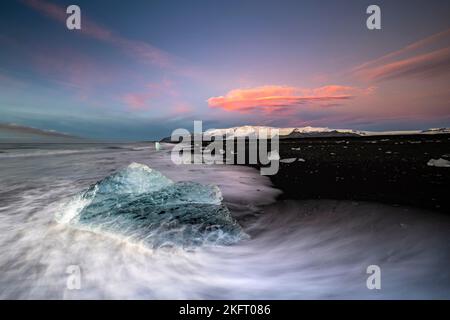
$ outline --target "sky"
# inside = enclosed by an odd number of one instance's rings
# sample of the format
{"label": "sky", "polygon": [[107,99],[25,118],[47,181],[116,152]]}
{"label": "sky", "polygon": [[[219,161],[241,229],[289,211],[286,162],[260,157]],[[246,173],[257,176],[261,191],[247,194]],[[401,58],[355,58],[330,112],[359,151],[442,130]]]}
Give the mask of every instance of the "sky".
{"label": "sky", "polygon": [[[135,1],[103,0],[89,1],[7,0],[0,3],[0,134],[9,127],[9,132],[42,132],[47,137],[49,132],[91,139],[132,141],[157,139],[167,136],[177,127],[193,131],[193,120],[202,120],[204,129],[248,125],[264,125],[282,127],[310,126],[367,130],[403,130],[450,126],[450,0],[417,1],[311,0],[188,0]],[[81,8],[81,30],[69,30],[66,26],[66,8],[74,3]],[[370,30],[366,27],[367,7],[376,3],[381,9],[381,30]]]}

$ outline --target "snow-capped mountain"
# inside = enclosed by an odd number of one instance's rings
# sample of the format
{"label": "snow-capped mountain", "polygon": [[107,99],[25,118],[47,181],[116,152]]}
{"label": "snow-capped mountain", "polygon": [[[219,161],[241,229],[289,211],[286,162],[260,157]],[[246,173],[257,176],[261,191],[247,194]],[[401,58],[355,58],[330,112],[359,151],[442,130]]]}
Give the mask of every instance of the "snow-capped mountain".
{"label": "snow-capped mountain", "polygon": [[240,127],[236,127],[221,129],[209,129],[203,134],[214,136],[222,136],[226,138],[246,137],[251,136],[270,135],[274,135],[278,133],[280,137],[285,138],[310,137],[313,136],[358,136],[365,135],[365,132],[351,129],[332,129],[325,127],[313,127],[309,126],[303,127],[295,127],[281,128],[262,126],[242,126]]}
{"label": "snow-capped mountain", "polygon": [[248,125],[244,126],[220,129],[208,129],[204,134],[227,137],[225,138],[232,138],[250,136],[259,136],[260,134],[267,135],[267,134],[274,135],[277,129],[280,137],[281,138],[321,137],[346,136],[370,136],[393,135],[403,135],[426,134],[450,134],[450,128],[433,128],[426,130],[414,130],[392,131],[368,131],[349,129],[336,129],[325,127],[313,127],[309,126],[303,127],[294,127],[280,128],[264,126],[250,126]]}
{"label": "snow-capped mountain", "polygon": [[431,128],[427,130],[424,130],[420,133],[429,134],[446,134],[450,133],[450,128]]}
{"label": "snow-capped mountain", "polygon": [[[309,126],[303,127],[293,127],[281,128],[265,126],[253,126],[248,125],[244,126],[219,129],[208,129],[202,134],[210,136],[221,136],[226,139],[231,139],[241,137],[262,137],[273,136],[278,134],[281,139],[300,138],[323,137],[346,137],[369,136],[404,135],[431,134],[450,134],[450,128],[433,128],[426,130],[389,131],[366,131],[350,129],[334,129],[326,127],[313,127]],[[161,140],[164,142],[170,142],[170,136]]]}
{"label": "snow-capped mountain", "polygon": [[288,135],[297,128],[279,128],[263,126],[246,126],[236,127],[221,129],[210,129],[204,132],[204,134],[214,136],[223,136],[229,138],[237,137],[254,136],[259,136],[259,134],[266,134],[275,133],[275,130],[278,130],[279,135],[282,136]]}

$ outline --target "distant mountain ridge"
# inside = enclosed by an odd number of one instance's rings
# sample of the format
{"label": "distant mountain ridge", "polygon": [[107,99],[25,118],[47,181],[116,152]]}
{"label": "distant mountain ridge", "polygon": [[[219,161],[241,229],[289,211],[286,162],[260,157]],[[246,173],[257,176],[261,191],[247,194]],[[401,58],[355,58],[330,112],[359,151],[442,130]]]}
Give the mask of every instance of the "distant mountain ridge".
{"label": "distant mountain ridge", "polygon": [[[251,126],[247,125],[243,126],[219,129],[208,129],[202,134],[212,136],[221,136],[225,139],[231,139],[241,137],[257,137],[261,134],[265,136],[268,134],[273,136],[278,131],[280,139],[310,138],[317,137],[349,137],[372,136],[395,135],[433,134],[450,134],[450,128],[432,128],[425,130],[390,131],[368,131],[349,129],[333,129],[326,127],[313,127],[309,126],[303,127],[292,127],[282,128],[263,126]],[[163,142],[171,142],[170,136],[160,140]]]}
{"label": "distant mountain ridge", "polygon": [[422,133],[427,134],[446,134],[450,133],[450,128],[429,128],[431,129],[423,130]]}
{"label": "distant mountain ridge", "polygon": [[87,140],[85,138],[58,131],[46,129],[42,129],[29,126],[26,126],[14,123],[0,123],[0,143],[31,142],[84,142]]}

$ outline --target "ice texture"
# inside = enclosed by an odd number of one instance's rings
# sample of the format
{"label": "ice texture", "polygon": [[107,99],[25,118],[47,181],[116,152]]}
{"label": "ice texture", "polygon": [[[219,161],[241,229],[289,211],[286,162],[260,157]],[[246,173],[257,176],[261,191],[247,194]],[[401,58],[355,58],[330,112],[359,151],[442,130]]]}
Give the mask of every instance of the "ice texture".
{"label": "ice texture", "polygon": [[174,182],[163,175],[159,172],[141,164],[132,163],[128,167],[113,174],[96,183],[76,196],[55,216],[58,222],[67,224],[78,229],[91,231],[108,235],[118,236],[131,242],[142,244],[149,248],[154,249],[162,247],[175,247],[190,248],[205,245],[230,245],[248,237],[231,215],[227,208],[222,202],[223,198],[220,190],[217,186],[205,185],[194,182]]}
{"label": "ice texture", "polygon": [[445,159],[440,158],[438,159],[430,159],[427,164],[428,166],[443,167],[450,167],[450,161],[449,161]]}

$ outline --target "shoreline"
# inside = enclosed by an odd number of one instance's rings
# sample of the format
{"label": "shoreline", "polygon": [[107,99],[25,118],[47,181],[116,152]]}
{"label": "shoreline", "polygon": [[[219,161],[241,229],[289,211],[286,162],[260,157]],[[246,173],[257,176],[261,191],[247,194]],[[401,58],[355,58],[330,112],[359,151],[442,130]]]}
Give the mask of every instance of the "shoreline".
{"label": "shoreline", "polygon": [[[408,206],[436,211],[449,214],[450,207],[450,168],[428,166],[428,160],[441,158],[450,160],[450,135],[410,135],[406,136],[352,137],[280,139],[280,159],[297,159],[291,163],[280,162],[279,172],[269,177],[273,186],[283,192],[277,200],[315,200],[322,199],[378,202],[395,206]],[[258,169],[260,165],[245,164]]]}

